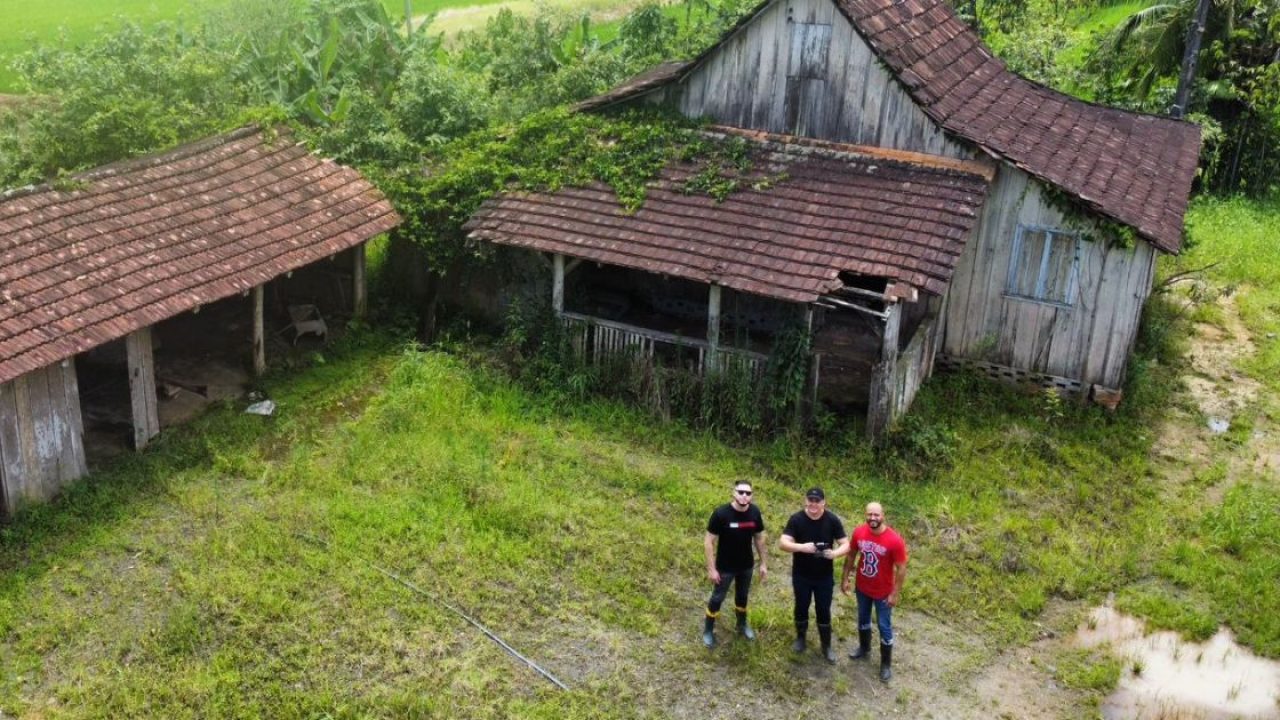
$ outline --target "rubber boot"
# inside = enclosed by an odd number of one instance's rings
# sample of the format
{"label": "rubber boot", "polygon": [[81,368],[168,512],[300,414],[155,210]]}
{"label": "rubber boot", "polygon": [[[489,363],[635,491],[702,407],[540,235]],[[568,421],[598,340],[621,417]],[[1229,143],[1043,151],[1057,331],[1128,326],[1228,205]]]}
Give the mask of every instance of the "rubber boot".
{"label": "rubber boot", "polygon": [[880,656],[881,660],[880,667],[880,680],[885,683],[888,683],[892,677],[891,663],[892,665],[892,645],[880,644]]}
{"label": "rubber boot", "polygon": [[756,634],[749,624],[746,609],[741,609],[735,608],[735,612],[737,620],[737,629],[740,635],[750,642],[756,640]]}
{"label": "rubber boot", "polygon": [[818,629],[821,645],[822,655],[828,662],[833,664],[837,662],[837,656],[832,646],[832,629],[830,625],[819,624]]}
{"label": "rubber boot", "polygon": [[855,651],[849,653],[849,657],[853,660],[866,660],[870,654],[870,644],[872,632],[870,629],[859,629],[858,634],[859,645]]}
{"label": "rubber boot", "polygon": [[792,653],[802,653],[806,650],[807,644],[806,640],[807,624],[802,624],[796,623],[796,632],[797,636],[791,647]]}
{"label": "rubber boot", "polygon": [[709,615],[705,618],[704,625],[704,632],[702,637],[704,645],[708,648],[714,647],[716,640],[715,641],[714,629],[716,617]]}

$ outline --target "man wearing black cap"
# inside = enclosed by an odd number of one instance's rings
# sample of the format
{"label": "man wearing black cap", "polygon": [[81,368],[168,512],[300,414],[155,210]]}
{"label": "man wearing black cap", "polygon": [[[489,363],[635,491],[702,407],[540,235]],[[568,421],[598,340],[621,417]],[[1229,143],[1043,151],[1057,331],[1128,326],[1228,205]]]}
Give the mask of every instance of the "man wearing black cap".
{"label": "man wearing black cap", "polygon": [[834,587],[834,560],[849,553],[848,539],[840,518],[826,509],[825,494],[821,488],[815,487],[806,492],[805,508],[791,516],[780,538],[780,549],[794,555],[792,581],[795,598],[794,618],[797,637],[791,649],[797,653],[805,651],[810,601],[814,603],[822,654],[828,662],[836,663],[836,655],[831,646],[831,605]]}

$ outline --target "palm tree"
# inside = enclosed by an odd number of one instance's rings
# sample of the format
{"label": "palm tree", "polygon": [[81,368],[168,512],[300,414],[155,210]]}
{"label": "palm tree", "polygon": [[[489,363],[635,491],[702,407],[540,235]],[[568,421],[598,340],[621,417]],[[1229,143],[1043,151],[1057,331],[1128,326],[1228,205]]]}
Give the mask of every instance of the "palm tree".
{"label": "palm tree", "polygon": [[1111,69],[1129,78],[1133,94],[1140,99],[1146,99],[1157,79],[1178,75],[1180,79],[1174,113],[1179,115],[1184,111],[1202,44],[1220,40],[1229,44],[1239,12],[1263,8],[1251,8],[1249,0],[1168,0],[1148,6],[1132,14],[1116,27],[1100,48],[1103,61],[1110,60]]}

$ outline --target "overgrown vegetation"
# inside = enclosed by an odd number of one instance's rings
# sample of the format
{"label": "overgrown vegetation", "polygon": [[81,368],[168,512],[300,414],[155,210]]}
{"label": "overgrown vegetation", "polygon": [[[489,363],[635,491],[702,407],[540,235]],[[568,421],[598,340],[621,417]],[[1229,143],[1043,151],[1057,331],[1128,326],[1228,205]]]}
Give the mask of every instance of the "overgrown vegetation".
{"label": "overgrown vegetation", "polygon": [[661,422],[682,421],[693,427],[709,430],[721,437],[761,438],[785,431],[800,431],[808,409],[804,395],[810,370],[809,335],[798,312],[791,326],[776,336],[767,362],[756,371],[743,357],[723,355],[715,367],[700,375],[693,366],[697,353],[687,353],[684,362],[664,363],[636,354],[615,354],[608,357],[590,357],[578,340],[586,330],[583,326],[569,326],[555,316],[545,302],[532,299],[513,304],[508,314],[503,342],[510,371],[525,385],[547,395],[562,395],[567,402],[587,402],[602,396],[644,407]]}

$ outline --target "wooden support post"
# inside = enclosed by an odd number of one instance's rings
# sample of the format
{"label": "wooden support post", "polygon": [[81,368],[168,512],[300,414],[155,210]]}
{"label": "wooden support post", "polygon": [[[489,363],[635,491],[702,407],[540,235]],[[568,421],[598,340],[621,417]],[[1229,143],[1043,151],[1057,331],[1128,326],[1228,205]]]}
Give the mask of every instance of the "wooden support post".
{"label": "wooden support post", "polygon": [[353,316],[357,318],[363,318],[367,312],[366,254],[367,242],[357,245],[353,250]]}
{"label": "wooden support post", "polygon": [[719,352],[720,336],[720,322],[721,286],[714,284],[709,285],[707,325],[707,333],[708,355],[706,365],[707,370],[712,373],[719,372],[721,365]]}
{"label": "wooden support post", "polygon": [[564,310],[565,268],[565,259],[564,255],[556,253],[553,257],[552,307],[557,316],[563,314]]}
{"label": "wooden support post", "polygon": [[264,285],[255,286],[252,293],[253,311],[253,369],[255,376],[262,376],[266,371],[265,348],[264,305]]}
{"label": "wooden support post", "polygon": [[867,436],[874,442],[878,444],[882,441],[893,419],[893,400],[896,382],[895,373],[897,363],[902,307],[900,303],[891,303],[886,308],[885,326],[882,338],[881,360],[873,370],[869,397],[867,421]]}
{"label": "wooden support post", "polygon": [[881,359],[887,362],[896,361],[899,351],[901,318],[902,314],[902,306],[898,303],[890,303],[886,309],[886,315],[882,346]]}
{"label": "wooden support post", "polygon": [[135,449],[142,450],[150,439],[158,434],[160,430],[159,425],[151,331],[151,327],[145,327],[126,336],[126,352],[133,425],[133,434]]}

